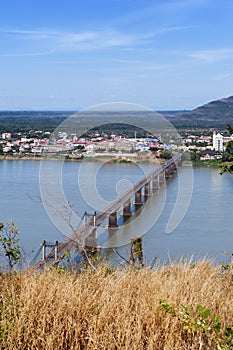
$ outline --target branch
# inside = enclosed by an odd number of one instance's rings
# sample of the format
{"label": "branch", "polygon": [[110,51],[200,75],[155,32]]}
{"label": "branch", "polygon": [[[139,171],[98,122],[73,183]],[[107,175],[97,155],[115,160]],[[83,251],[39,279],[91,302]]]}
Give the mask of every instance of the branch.
{"label": "branch", "polygon": [[129,261],[125,258],[115,249],[112,250],[122,259],[128,264],[130,265],[130,261]]}
{"label": "branch", "polygon": [[83,248],[83,251],[87,260],[89,264],[94,270],[96,273],[97,269],[96,268],[92,263],[89,257],[88,258],[88,254],[86,252],[85,248]]}

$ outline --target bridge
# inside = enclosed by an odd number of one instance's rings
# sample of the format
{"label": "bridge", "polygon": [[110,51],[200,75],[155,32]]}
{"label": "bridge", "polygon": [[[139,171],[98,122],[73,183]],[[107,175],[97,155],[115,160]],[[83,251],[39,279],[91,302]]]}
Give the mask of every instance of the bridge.
{"label": "bridge", "polygon": [[[97,247],[96,231],[99,226],[106,222],[106,229],[111,230],[118,228],[118,211],[122,208],[121,216],[125,217],[129,217],[133,214],[132,209],[133,203],[136,207],[143,205],[143,197],[149,197],[154,191],[160,187],[160,184],[166,181],[176,173],[181,163],[181,155],[179,153],[175,155],[160,167],[154,170],[139,181],[128,190],[120,196],[102,211],[98,213],[95,213],[91,216],[84,212],[84,223],[80,228],[76,230],[66,239],[60,243],[56,242],[55,244],[47,243],[44,241],[42,246],[43,252],[42,259],[30,267],[34,270],[42,269],[46,266],[55,265],[65,256],[66,252],[78,247]],[[46,256],[46,247],[54,248]]]}

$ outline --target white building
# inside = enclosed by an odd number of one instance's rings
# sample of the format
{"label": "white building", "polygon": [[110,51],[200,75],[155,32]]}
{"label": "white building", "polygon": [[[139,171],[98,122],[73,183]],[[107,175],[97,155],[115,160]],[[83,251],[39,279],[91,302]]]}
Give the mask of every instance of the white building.
{"label": "white building", "polygon": [[11,137],[11,133],[7,132],[3,132],[5,133],[2,133],[2,139],[5,140],[9,140]]}
{"label": "white building", "polygon": [[215,134],[217,133],[214,130],[213,137],[213,150],[221,152],[223,151],[223,136],[219,133]]}

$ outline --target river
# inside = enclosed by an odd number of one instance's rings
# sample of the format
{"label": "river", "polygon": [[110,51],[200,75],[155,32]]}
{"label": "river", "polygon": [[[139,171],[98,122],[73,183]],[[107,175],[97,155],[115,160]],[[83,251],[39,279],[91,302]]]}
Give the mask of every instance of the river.
{"label": "river", "polygon": [[[56,240],[61,241],[71,232],[71,225],[76,228],[85,210],[91,213],[101,210],[105,207],[119,195],[153,169],[154,165],[148,165],[89,162],[68,162],[44,161],[41,168],[40,161],[18,160],[2,160],[0,164],[0,179],[1,187],[0,222],[13,221],[20,231],[21,245],[31,258],[35,253],[44,239],[52,242]],[[116,247],[127,257],[129,250],[127,244],[131,238],[139,235],[143,236],[143,250],[145,258],[149,263],[155,257],[164,262],[177,260],[182,257],[188,258],[192,256],[196,259],[205,257],[214,259],[218,262],[228,261],[229,257],[233,251],[233,220],[232,209],[233,175],[225,174],[221,176],[218,169],[212,168],[193,168],[193,184],[191,200],[186,212],[178,226],[169,231],[167,225],[173,209],[177,202],[178,192],[182,190],[182,181],[178,187],[179,178],[186,179],[190,173],[190,168],[182,167],[177,175],[148,198],[145,205],[135,213],[133,217],[118,230],[111,233],[106,232],[99,235],[98,245]],[[123,218],[119,216],[119,223],[123,224]],[[48,191],[42,186],[44,182],[48,187]],[[64,197],[66,204],[62,203]],[[45,207],[50,216],[47,215]]]}

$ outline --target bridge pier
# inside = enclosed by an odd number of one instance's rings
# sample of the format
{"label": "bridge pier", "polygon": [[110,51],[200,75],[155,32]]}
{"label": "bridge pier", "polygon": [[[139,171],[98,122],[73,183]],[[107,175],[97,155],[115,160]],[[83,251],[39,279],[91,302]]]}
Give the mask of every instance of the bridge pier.
{"label": "bridge pier", "polygon": [[92,248],[97,247],[97,238],[96,229],[93,229],[90,234],[86,237],[84,238],[83,242],[83,246],[88,248]]}
{"label": "bridge pier", "polygon": [[167,167],[165,170],[165,179],[169,179],[171,176],[170,167]]}
{"label": "bridge pier", "polygon": [[150,182],[149,182],[145,184],[144,189],[144,196],[146,197],[150,196]]}
{"label": "bridge pier", "polygon": [[[179,154],[169,160],[160,167],[139,181],[104,210],[98,214],[95,212],[92,214],[85,212],[83,217],[84,221],[83,226],[74,231],[70,236],[66,238],[63,242],[54,244],[44,241],[43,244],[42,259],[33,266],[32,267],[33,270],[39,269],[56,263],[63,257],[66,250],[70,250],[74,248],[79,244],[81,244],[87,247],[97,248],[97,228],[108,220],[109,225],[105,228],[109,229],[109,235],[114,235],[114,229],[118,229],[117,220],[117,212],[123,205],[123,215],[126,217],[133,214],[130,206],[133,196],[135,196],[135,207],[143,204],[147,197],[151,193],[151,189],[159,188],[161,184],[165,182],[165,178],[169,178],[172,174],[177,172],[179,167],[181,164],[181,155]],[[47,255],[47,247],[53,248]],[[144,195],[144,201],[142,197],[142,192]],[[59,252],[60,257],[57,256]]]}
{"label": "bridge pier", "polygon": [[133,215],[132,211],[131,210],[131,204],[130,200],[126,202],[123,207],[123,212],[120,214],[123,215],[125,217],[129,217]]}
{"label": "bridge pier", "polygon": [[176,168],[175,163],[172,163],[170,166],[170,172],[171,176],[175,174],[173,173],[176,173]]}
{"label": "bridge pier", "polygon": [[159,188],[160,186],[159,179],[159,175],[158,175],[152,179],[152,190],[155,190]]}
{"label": "bridge pier", "polygon": [[169,167],[170,177],[172,177],[174,173],[174,170],[173,165],[172,163]]}
{"label": "bridge pier", "polygon": [[87,212],[84,213],[84,226],[88,225],[87,224],[87,216],[90,216],[91,218],[89,222],[94,228],[98,227],[96,225],[96,219],[97,213],[95,210],[94,214],[87,214]]}
{"label": "bridge pier", "polygon": [[114,213],[110,213],[109,218],[109,222],[107,228],[110,229],[114,229],[118,228],[117,221],[117,212],[112,212]]}
{"label": "bridge pier", "polygon": [[164,183],[165,181],[165,173],[163,170],[159,175],[159,183]]}
{"label": "bridge pier", "polygon": [[138,190],[140,191],[135,192],[135,200],[134,204],[137,205],[141,205],[143,204],[142,199],[142,189]]}

